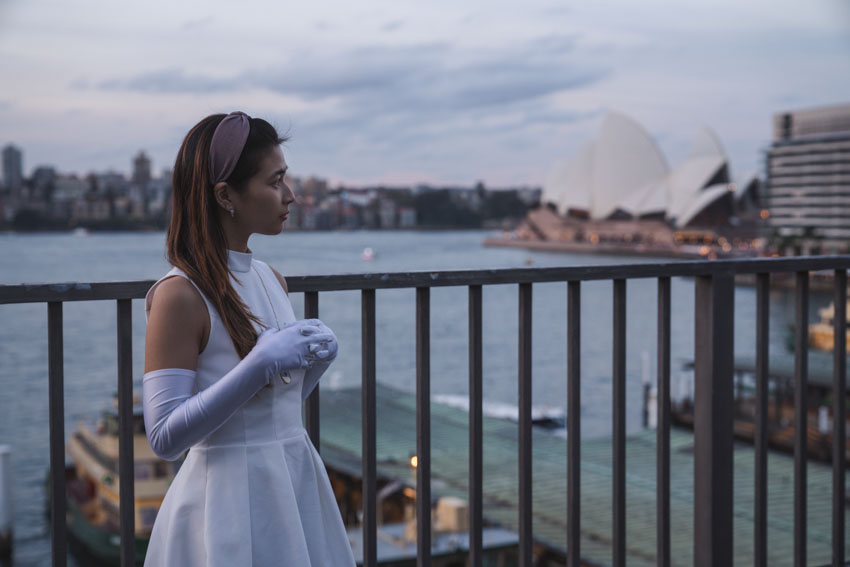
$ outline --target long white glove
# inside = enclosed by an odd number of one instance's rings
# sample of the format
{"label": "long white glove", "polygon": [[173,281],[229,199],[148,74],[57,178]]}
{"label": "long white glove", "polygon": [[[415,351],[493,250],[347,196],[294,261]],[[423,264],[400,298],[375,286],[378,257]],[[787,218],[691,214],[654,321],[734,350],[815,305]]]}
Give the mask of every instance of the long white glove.
{"label": "long white glove", "polygon": [[328,341],[326,345],[322,344],[322,348],[327,348],[327,356],[316,360],[310,366],[305,372],[302,384],[302,402],[305,401],[318,383],[321,377],[337,356],[338,352],[338,342],[336,337],[332,330],[319,321],[319,328],[322,333],[331,335],[332,339]]}
{"label": "long white glove", "polygon": [[194,370],[169,368],[150,372],[143,375],[143,403],[145,427],[150,444],[156,454],[165,460],[174,460],[193,445],[206,438],[230,418],[234,412],[281,372],[308,367],[313,363],[329,356],[329,350],[322,345],[336,341],[332,333],[322,332],[318,318],[293,322],[279,330],[268,329],[259,335],[256,345],[235,367],[208,388],[193,394],[196,374]]}

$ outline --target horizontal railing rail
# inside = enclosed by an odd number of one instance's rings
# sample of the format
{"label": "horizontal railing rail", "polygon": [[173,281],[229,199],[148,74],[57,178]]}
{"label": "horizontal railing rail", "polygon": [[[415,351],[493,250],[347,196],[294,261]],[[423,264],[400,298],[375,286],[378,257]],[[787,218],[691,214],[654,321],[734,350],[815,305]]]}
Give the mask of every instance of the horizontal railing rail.
{"label": "horizontal railing rail", "polygon": [[[694,261],[544,268],[520,268],[352,274],[286,276],[290,293],[402,288],[534,283],[675,277],[696,277],[728,272],[735,274],[794,273],[801,271],[830,271],[850,265],[850,256],[840,256]],[[0,285],[0,304],[131,299],[142,299],[155,280],[83,283],[28,283],[13,285]]]}
{"label": "horizontal railing rail", "polygon": [[[806,565],[807,461],[806,414],[808,295],[810,271],[826,271],[834,277],[834,327],[833,424],[846,422],[846,277],[850,256],[810,257],[670,262],[554,268],[535,268],[302,276],[287,277],[290,293],[305,293],[305,317],[319,317],[319,292],[357,290],[361,292],[362,385],[363,565],[377,564],[376,532],[376,289],[416,288],[417,510],[417,566],[430,566],[431,531],[430,496],[430,287],[467,286],[469,291],[469,456],[470,566],[482,565],[482,285],[518,285],[518,401],[518,500],[519,564],[524,567],[532,566],[532,460],[531,456],[532,310],[533,283],[565,282],[567,299],[567,442],[567,565],[581,565],[580,476],[580,420],[581,282],[613,281],[612,362],[613,469],[612,564],[626,565],[625,407],[626,291],[628,279],[657,279],[658,392],[657,417],[657,565],[670,566],[670,393],[671,277],[695,278],[694,429],[694,563],[699,566],[732,565],[732,476],[734,275],[756,275],[756,350],[754,564],[767,566],[767,400],[769,309],[768,294],[772,274],[794,274],[796,310],[794,473],[794,565]],[[68,301],[116,300],[118,324],[119,457],[122,566],[134,564],[134,537],[132,427],[131,299],[142,299],[154,281],[0,285],[0,304],[46,303],[48,307],[51,492],[53,514],[51,520],[53,566],[65,566],[66,540],[65,523],[63,356],[62,305]],[[832,566],[845,565],[845,428],[836,425],[833,436]],[[310,437],[319,448],[319,391],[318,387],[307,401],[306,420]]]}

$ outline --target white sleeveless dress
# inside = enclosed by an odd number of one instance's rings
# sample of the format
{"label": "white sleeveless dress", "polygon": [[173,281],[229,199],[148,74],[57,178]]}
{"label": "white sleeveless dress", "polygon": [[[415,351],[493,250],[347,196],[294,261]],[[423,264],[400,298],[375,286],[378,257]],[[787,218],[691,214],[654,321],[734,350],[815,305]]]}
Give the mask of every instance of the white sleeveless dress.
{"label": "white sleeveless dress", "polygon": [[[263,388],[208,438],[192,447],[166,495],[154,525],[145,562],[145,567],[212,567],[273,566],[306,567],[355,565],[351,547],[323,462],[306,434],[301,418],[303,370],[290,371],[291,382],[287,384],[280,378],[273,379],[272,386]],[[275,327],[275,316],[281,325],[296,320],[290,302],[270,268],[247,253],[229,252],[228,264],[236,279],[231,282],[250,311],[268,326]],[[210,314],[210,332],[207,344],[198,359],[197,390],[205,389],[234,367],[240,360],[217,312],[201,292]],[[189,278],[175,267],[159,282],[173,275]],[[158,282],[147,292],[146,313]]]}

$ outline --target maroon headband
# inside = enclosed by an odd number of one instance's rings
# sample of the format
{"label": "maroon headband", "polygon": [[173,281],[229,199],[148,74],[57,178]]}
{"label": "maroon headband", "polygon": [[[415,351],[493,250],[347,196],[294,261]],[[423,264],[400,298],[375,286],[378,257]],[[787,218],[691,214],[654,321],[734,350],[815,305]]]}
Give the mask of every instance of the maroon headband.
{"label": "maroon headband", "polygon": [[229,114],[219,123],[213,135],[210,147],[210,177],[213,184],[226,180],[233,172],[247,140],[250,130],[250,116],[242,112],[237,111]]}

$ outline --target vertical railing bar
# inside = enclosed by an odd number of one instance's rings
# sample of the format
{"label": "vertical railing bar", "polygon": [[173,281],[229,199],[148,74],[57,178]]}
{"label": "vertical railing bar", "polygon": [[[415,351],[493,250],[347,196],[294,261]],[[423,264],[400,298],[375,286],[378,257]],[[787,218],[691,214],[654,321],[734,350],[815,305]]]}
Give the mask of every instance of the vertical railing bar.
{"label": "vertical railing bar", "polygon": [[361,358],[362,366],[361,375],[362,395],[361,399],[362,427],[362,499],[363,515],[362,526],[363,548],[363,567],[373,567],[377,566],[377,553],[376,478],[377,473],[376,464],[376,302],[374,289],[362,289],[361,294]]}
{"label": "vertical railing bar", "polygon": [[518,475],[519,485],[518,489],[519,567],[532,567],[533,536],[532,531],[532,441],[531,433],[532,359],[532,283],[521,283],[519,287],[518,388]]}
{"label": "vertical railing bar", "polygon": [[834,365],[833,388],[833,424],[832,428],[833,440],[833,511],[832,531],[833,567],[845,566],[845,531],[846,487],[845,481],[846,467],[846,354],[846,329],[847,273],[845,269],[835,270],[834,289]]}
{"label": "vertical railing bar", "polygon": [[[317,383],[306,401],[305,408],[305,416],[306,428],[310,439],[317,451],[320,451],[320,384]],[[316,291],[309,291],[304,293],[304,315],[306,319],[319,318],[319,293]]]}
{"label": "vertical railing bar", "polygon": [[671,278],[662,276],[658,280],[657,345],[657,507],[657,567],[671,567],[671,548],[670,535],[671,531],[670,508],[670,443],[671,409],[670,374],[671,354]]}
{"label": "vertical railing bar", "polygon": [[796,272],[795,347],[795,367],[794,394],[795,398],[794,423],[794,564],[798,567],[805,567],[807,555],[807,528],[807,441],[808,419],[807,390],[808,350],[808,325],[809,275],[807,271]]}
{"label": "vertical railing bar", "polygon": [[430,458],[431,450],[430,427],[430,287],[416,287],[416,402],[417,462],[416,475],[417,479],[416,494],[417,550],[417,567],[431,567],[431,484]]}
{"label": "vertical railing bar", "polygon": [[568,567],[580,567],[581,563],[580,526],[581,502],[580,477],[581,402],[580,393],[580,346],[581,340],[580,313],[581,303],[580,299],[581,281],[569,281],[568,285],[567,312],[567,429],[567,541]]}
{"label": "vertical railing bar", "polygon": [[122,567],[131,567],[135,565],[135,517],[134,472],[133,421],[133,374],[132,351],[132,307],[130,299],[118,299],[117,304],[117,329],[118,397],[119,437],[119,503],[120,559]]}
{"label": "vertical railing bar", "polygon": [[614,279],[613,284],[613,362],[612,382],[613,390],[613,523],[612,529],[613,541],[612,548],[613,556],[612,565],[616,567],[625,567],[625,554],[626,538],[625,525],[626,521],[625,452],[625,418],[626,396],[625,386],[626,376],[626,279]]}
{"label": "vertical railing bar", "polygon": [[755,519],[754,532],[754,567],[767,567],[767,529],[768,495],[767,458],[769,395],[768,385],[769,371],[769,311],[770,273],[759,273],[756,277],[757,308],[756,319],[756,388],[755,411],[755,449],[754,508]]}
{"label": "vertical railing bar", "polygon": [[469,495],[470,524],[469,541],[469,567],[481,567],[483,562],[482,553],[482,529],[483,433],[483,334],[482,285],[469,285],[469,292]]}
{"label": "vertical railing bar", "polygon": [[694,566],[699,567],[725,567],[733,563],[733,498],[731,488],[734,480],[733,461],[733,411],[734,329],[734,280],[731,272],[717,272],[712,275],[697,277],[695,282],[694,451]]}
{"label": "vertical railing bar", "polygon": [[67,562],[66,507],[64,417],[63,314],[63,302],[48,302],[48,366],[50,469],[51,519],[51,550],[53,567],[64,567]]}

